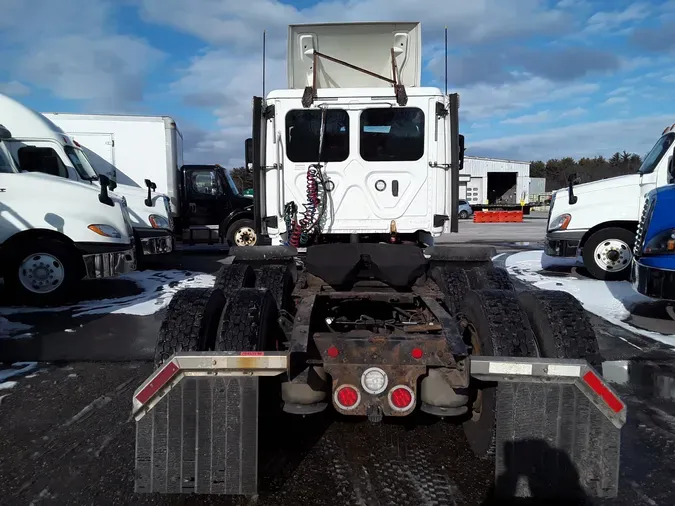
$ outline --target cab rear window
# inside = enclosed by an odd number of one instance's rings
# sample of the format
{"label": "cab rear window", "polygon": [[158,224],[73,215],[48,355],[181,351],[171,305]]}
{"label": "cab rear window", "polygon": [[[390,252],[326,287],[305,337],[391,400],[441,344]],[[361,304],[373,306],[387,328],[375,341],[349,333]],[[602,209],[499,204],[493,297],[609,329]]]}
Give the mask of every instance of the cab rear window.
{"label": "cab rear window", "polygon": [[286,116],[286,150],[289,160],[296,163],[316,163],[320,161],[331,162],[340,162],[347,159],[350,151],[349,138],[349,115],[345,110],[337,109],[330,109],[326,110],[321,160],[319,160],[319,146],[322,118],[322,111],[315,109],[310,110],[290,110]]}
{"label": "cab rear window", "polygon": [[425,135],[425,118],[424,113],[420,108],[403,108],[385,108],[365,109],[360,116],[360,155],[363,160],[375,162],[392,161],[417,161],[424,155]]}

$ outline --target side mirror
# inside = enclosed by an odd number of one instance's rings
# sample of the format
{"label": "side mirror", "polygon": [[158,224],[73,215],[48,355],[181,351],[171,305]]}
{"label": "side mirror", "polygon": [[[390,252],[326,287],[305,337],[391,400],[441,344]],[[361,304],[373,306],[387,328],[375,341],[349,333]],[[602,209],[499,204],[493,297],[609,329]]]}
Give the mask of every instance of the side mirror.
{"label": "side mirror", "polygon": [[111,181],[106,175],[99,175],[100,188],[99,201],[103,204],[113,207],[114,203],[108,194],[108,188]]}
{"label": "side mirror", "polygon": [[573,189],[574,185],[577,180],[577,173],[572,173],[568,175],[568,201],[569,205],[574,205],[578,201],[578,197],[574,195]]}
{"label": "side mirror", "polygon": [[253,138],[249,138],[245,140],[245,162],[246,168],[248,168],[252,165],[253,161]]}
{"label": "side mirror", "polygon": [[116,189],[117,185],[116,181],[110,180],[108,186],[108,187],[110,191],[114,191]]}
{"label": "side mirror", "polygon": [[145,179],[144,181],[148,191],[147,196],[147,197],[144,202],[146,206],[151,207],[155,206],[154,205],[151,193],[156,190],[156,184],[150,180],[149,179]]}
{"label": "side mirror", "polygon": [[459,133],[459,170],[462,170],[464,165],[465,151],[465,136]]}

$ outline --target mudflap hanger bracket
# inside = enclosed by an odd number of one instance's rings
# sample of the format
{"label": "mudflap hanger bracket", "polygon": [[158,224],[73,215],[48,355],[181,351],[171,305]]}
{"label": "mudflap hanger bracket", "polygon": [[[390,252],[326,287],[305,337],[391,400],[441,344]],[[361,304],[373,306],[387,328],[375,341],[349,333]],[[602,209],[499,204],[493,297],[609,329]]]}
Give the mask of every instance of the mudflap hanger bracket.
{"label": "mudflap hanger bracket", "polygon": [[317,97],[318,79],[319,59],[323,58],[327,60],[392,84],[397,102],[398,106],[406,106],[408,99],[404,86],[400,81],[400,75],[398,67],[394,47],[391,52],[392,77],[387,77],[320,52],[313,49],[312,82],[312,86],[307,86],[303,92],[302,103],[303,107],[307,108],[311,106]]}
{"label": "mudflap hanger bracket", "polygon": [[[175,354],[137,389],[133,398],[133,415],[136,421],[136,492],[255,495],[258,488],[258,407],[259,377],[288,374],[294,359],[289,352],[202,352]],[[472,356],[470,360],[471,377],[498,384],[495,449],[495,475],[497,492],[514,497],[531,496],[526,477],[536,473],[544,475],[550,486],[559,486],[574,476],[589,496],[614,498],[618,492],[620,433],[626,421],[626,406],[614,391],[588,363],[582,360]]]}

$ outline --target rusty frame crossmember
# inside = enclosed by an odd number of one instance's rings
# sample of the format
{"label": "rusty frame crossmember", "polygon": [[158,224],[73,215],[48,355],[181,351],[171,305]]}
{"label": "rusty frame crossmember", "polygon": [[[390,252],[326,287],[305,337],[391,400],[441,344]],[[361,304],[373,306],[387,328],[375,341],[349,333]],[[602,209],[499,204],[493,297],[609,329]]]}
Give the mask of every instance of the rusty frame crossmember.
{"label": "rusty frame crossmember", "polygon": [[394,78],[389,78],[339,59],[314,50],[313,54],[312,79],[312,86],[305,87],[302,99],[302,107],[309,108],[317,97],[319,59],[323,58],[327,60],[389,83],[393,85],[396,99],[399,106],[405,106],[408,100],[404,85],[399,82],[400,80],[399,70],[396,62],[394,49],[392,47],[391,54],[392,74]]}

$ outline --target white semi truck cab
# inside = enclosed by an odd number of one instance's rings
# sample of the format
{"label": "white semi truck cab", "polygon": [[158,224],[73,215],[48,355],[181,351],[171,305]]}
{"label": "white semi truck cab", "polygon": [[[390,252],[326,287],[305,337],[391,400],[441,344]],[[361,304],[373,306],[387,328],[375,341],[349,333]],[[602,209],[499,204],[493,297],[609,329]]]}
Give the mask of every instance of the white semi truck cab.
{"label": "white semi truck cab", "polygon": [[132,227],[124,200],[102,188],[39,172],[27,173],[19,171],[6,144],[13,140],[9,130],[0,125],[0,274],[14,301],[39,305],[63,302],[76,288],[80,280],[115,276],[136,270],[136,262]]}
{"label": "white semi truck cab", "polygon": [[[458,134],[458,124],[451,111],[458,107],[458,95],[445,95],[437,88],[421,86],[421,32],[417,24],[402,23],[394,25],[396,44],[391,48],[392,24],[352,25],[347,39],[342,25],[291,26],[288,51],[288,89],[272,91],[260,105],[263,110],[260,135],[256,126],[247,151],[247,164],[265,166],[265,178],[254,192],[257,214],[255,226],[276,245],[287,244],[297,248],[319,242],[420,242],[430,245],[435,237],[457,226],[454,209],[458,206],[458,184],[453,184],[463,153],[463,137]],[[452,144],[460,144],[460,160],[451,160]],[[260,153],[261,160],[252,160],[253,153]]]}
{"label": "white semi truck cab", "polygon": [[574,257],[581,253],[585,267],[594,278],[605,280],[625,280],[629,278],[637,227],[645,196],[653,189],[673,182],[675,175],[669,169],[669,162],[673,155],[673,146],[675,139],[675,124],[664,130],[662,135],[645,158],[637,173],[576,185],[571,177],[569,187],[555,191],[552,196],[547,229],[545,251],[549,256]]}
{"label": "white semi truck cab", "polygon": [[[92,166],[77,140],[68,135],[48,118],[5,95],[0,94],[0,110],[2,110],[4,125],[12,132],[13,138],[5,142],[7,147],[16,161],[21,171],[42,172],[92,186],[96,191],[100,190],[101,179]],[[173,249],[173,227],[168,198],[162,195],[153,195],[151,190],[152,182],[148,181],[148,190],[112,183],[109,188],[128,201],[129,218],[133,228],[137,256],[141,258],[147,255],[170,253]]]}

